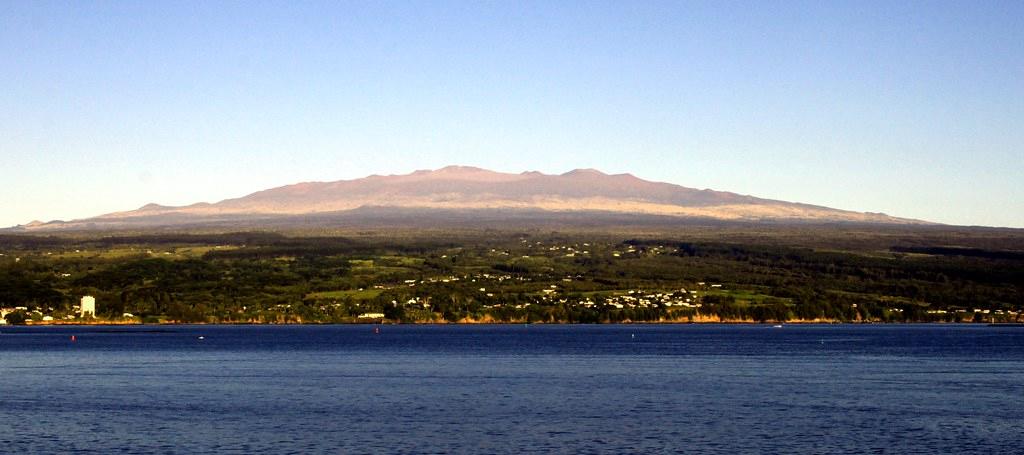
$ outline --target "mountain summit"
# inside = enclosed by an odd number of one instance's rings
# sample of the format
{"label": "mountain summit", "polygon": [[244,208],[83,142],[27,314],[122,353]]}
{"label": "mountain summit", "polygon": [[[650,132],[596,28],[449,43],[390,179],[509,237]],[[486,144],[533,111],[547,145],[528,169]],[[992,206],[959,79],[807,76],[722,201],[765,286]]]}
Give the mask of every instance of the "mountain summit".
{"label": "mountain summit", "polygon": [[201,224],[205,221],[249,220],[295,216],[357,216],[372,208],[375,212],[413,210],[423,213],[449,211],[499,210],[503,215],[514,219],[517,212],[561,214],[617,214],[733,221],[902,223],[921,223],[917,221],[891,217],[883,214],[854,212],[812,205],[765,199],[727,192],[695,189],[672,184],[647,181],[628,174],[609,175],[595,169],[578,169],[559,175],[549,175],[538,172],[504,173],[468,166],[449,166],[435,170],[422,170],[403,175],[373,176],[351,180],[299,183],[257,192],[235,199],[177,207],[148,204],[136,210],[108,214],[93,218],[64,223],[56,222],[24,228],[31,229]]}

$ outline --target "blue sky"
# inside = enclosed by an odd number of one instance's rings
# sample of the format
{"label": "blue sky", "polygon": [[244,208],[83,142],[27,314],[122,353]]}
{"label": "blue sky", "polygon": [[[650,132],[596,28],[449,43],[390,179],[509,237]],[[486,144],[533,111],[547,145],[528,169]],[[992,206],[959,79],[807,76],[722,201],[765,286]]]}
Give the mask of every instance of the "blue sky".
{"label": "blue sky", "polygon": [[326,181],[463,164],[513,172],[536,170],[552,174],[585,167],[689,186],[958,224],[1024,227],[1024,2],[794,2],[75,2],[0,1],[0,227],[40,220],[81,218],[156,203],[175,205],[224,199],[299,181]]}

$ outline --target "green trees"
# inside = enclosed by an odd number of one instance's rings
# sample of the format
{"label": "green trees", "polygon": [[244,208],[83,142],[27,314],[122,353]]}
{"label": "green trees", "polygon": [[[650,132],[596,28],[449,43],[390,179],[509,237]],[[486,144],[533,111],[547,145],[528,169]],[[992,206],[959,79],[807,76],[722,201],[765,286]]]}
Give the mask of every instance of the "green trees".
{"label": "green trees", "polygon": [[56,289],[57,283],[53,273],[36,265],[23,265],[0,270],[0,307],[26,306],[30,309],[52,306],[61,306],[64,300],[64,295]]}
{"label": "green trees", "polygon": [[17,325],[21,325],[25,324],[29,317],[22,311],[14,311],[16,312],[8,313],[4,318],[8,324]]}
{"label": "green trees", "polygon": [[[585,234],[550,233],[509,236],[460,232],[436,234],[440,237],[372,236],[358,240],[274,235],[144,236],[87,240],[91,256],[60,254],[60,249],[75,251],[80,240],[60,239],[35,242],[19,238],[19,260],[0,256],[0,307],[25,307],[54,314],[68,314],[83,294],[97,296],[99,317],[117,317],[126,312],[151,320],[206,321],[348,322],[364,312],[381,312],[392,321],[480,318],[508,321],[603,323],[607,322],[677,320],[700,316],[719,316],[724,319],[767,322],[792,320],[887,321],[973,320],[976,308],[992,311],[980,319],[1019,320],[1024,301],[1024,263],[1017,254],[944,248],[887,254],[885,243],[867,249],[847,247],[846,238],[826,238],[824,248],[811,248],[782,236],[688,239],[641,239],[622,242],[606,232],[598,241]],[[685,298],[704,305],[698,309],[682,306]],[[220,243],[175,243],[244,241],[223,247]]]}

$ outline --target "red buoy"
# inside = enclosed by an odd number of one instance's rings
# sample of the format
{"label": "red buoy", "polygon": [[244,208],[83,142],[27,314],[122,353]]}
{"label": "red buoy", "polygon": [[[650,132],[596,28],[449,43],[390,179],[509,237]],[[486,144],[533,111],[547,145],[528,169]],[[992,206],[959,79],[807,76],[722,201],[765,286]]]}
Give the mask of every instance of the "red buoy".
{"label": "red buoy", "polygon": [[70,338],[71,342],[75,342],[76,340],[76,336],[74,335],[73,334]]}

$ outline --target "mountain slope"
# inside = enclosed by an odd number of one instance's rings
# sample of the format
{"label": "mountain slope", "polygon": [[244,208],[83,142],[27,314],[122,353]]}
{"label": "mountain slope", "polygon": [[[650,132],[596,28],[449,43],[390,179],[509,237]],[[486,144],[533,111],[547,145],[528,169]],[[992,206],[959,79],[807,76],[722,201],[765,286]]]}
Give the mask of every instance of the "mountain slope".
{"label": "mountain slope", "polygon": [[366,208],[401,210],[454,211],[499,210],[513,220],[517,211],[571,213],[594,213],[623,214],[733,221],[789,221],[891,223],[922,223],[880,214],[847,211],[812,205],[764,199],[727,192],[694,189],[672,184],[647,181],[628,174],[608,175],[596,170],[579,169],[558,176],[526,171],[520,174],[502,173],[472,167],[451,166],[433,171],[418,171],[404,175],[378,176],[331,182],[310,182],[284,186],[214,203],[199,203],[182,207],[172,207],[150,204],[133,211],[112,213],[84,220],[38,224],[22,228],[28,230],[63,229],[85,227],[106,227],[122,225],[149,226],[270,219],[282,220],[289,217],[332,214],[338,217],[357,217],[367,213]]}

